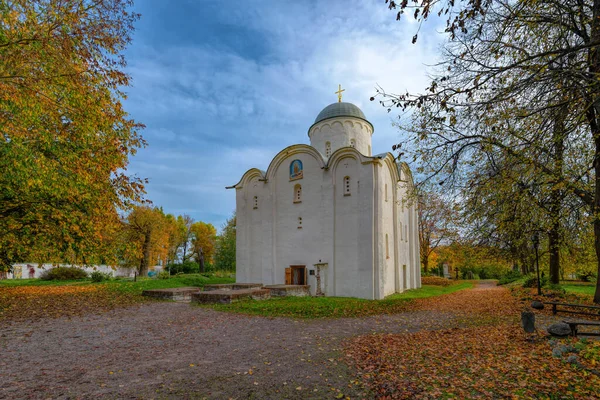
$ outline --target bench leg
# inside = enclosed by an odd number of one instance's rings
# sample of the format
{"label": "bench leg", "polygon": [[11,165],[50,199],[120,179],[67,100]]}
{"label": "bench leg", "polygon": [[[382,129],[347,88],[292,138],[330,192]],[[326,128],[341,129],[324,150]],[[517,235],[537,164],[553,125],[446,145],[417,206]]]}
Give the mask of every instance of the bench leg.
{"label": "bench leg", "polygon": [[571,331],[571,336],[576,337],[577,337],[578,331],[577,325],[570,325]]}
{"label": "bench leg", "polygon": [[552,308],[553,315],[556,315],[557,311],[557,306],[558,305],[554,304],[553,303]]}

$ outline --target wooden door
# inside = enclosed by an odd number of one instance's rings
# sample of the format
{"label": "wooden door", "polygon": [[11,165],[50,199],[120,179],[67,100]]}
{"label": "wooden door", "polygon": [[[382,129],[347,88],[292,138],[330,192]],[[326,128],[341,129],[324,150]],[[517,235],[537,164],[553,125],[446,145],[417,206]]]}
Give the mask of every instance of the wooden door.
{"label": "wooden door", "polygon": [[292,268],[285,268],[285,284],[287,285],[291,285],[292,283]]}
{"label": "wooden door", "polygon": [[[306,285],[307,279],[307,271],[305,265],[293,265],[289,267],[290,271],[290,283],[288,284],[295,285]],[[286,282],[287,280],[287,268],[286,270]]]}

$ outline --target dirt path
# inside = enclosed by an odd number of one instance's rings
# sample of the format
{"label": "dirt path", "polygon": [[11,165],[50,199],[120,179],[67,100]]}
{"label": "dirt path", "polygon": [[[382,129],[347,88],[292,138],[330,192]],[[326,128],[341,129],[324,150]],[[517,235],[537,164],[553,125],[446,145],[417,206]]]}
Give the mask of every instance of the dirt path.
{"label": "dirt path", "polygon": [[[44,320],[30,323],[22,322],[0,327],[0,398],[206,398],[334,398],[341,393],[353,397],[364,395],[361,388],[351,383],[353,376],[341,359],[340,346],[342,340],[351,336],[373,333],[399,333],[448,327],[454,319],[453,312],[423,310],[395,315],[354,319],[310,320],[252,317],[218,312],[185,304],[161,302],[81,318]],[[488,285],[479,285],[480,289],[489,289]]]}

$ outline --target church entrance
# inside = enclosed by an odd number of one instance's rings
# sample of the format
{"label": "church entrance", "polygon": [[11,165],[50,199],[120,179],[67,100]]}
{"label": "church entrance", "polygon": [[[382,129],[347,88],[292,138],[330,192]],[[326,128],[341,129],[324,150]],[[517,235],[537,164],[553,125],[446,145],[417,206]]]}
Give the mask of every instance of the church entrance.
{"label": "church entrance", "polygon": [[306,272],[307,274],[306,265],[293,265],[285,270],[286,274],[285,275],[286,285],[306,285],[307,279]]}

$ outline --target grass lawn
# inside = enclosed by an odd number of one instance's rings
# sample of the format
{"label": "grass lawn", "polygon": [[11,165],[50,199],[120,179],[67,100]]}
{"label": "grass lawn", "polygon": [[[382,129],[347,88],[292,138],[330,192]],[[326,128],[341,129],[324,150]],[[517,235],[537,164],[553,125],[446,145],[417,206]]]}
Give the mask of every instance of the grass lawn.
{"label": "grass lawn", "polygon": [[168,279],[145,278],[139,279],[135,282],[128,280],[113,280],[101,283],[106,285],[111,289],[124,293],[137,295],[141,295],[142,290],[170,288],[193,286],[194,287],[202,287],[207,284],[214,284],[235,283],[235,278],[213,276],[207,277],[200,274],[187,274],[172,277]]}
{"label": "grass lawn", "polygon": [[595,292],[595,284],[561,284],[561,287],[568,292],[593,296]]}
{"label": "grass lawn", "polygon": [[425,285],[420,289],[410,290],[400,294],[394,294],[383,300],[369,300],[353,298],[333,297],[289,297],[258,301],[245,301],[228,304],[202,305],[202,307],[209,307],[219,311],[235,312],[252,315],[275,317],[316,318],[359,317],[374,315],[399,313],[405,311],[411,300],[442,295],[473,287],[473,282],[462,282],[446,287]]}
{"label": "grass lawn", "polygon": [[18,279],[0,280],[0,289],[5,288],[27,286],[74,286],[97,285],[106,285],[108,288],[128,293],[141,294],[142,290],[194,286],[201,287],[207,284],[234,283],[235,278],[211,276],[208,277],[200,274],[187,274],[174,276],[168,279],[146,278],[138,278],[136,282],[130,279],[115,279],[98,283],[93,283],[90,279],[63,281],[58,280],[46,281],[39,279]]}

